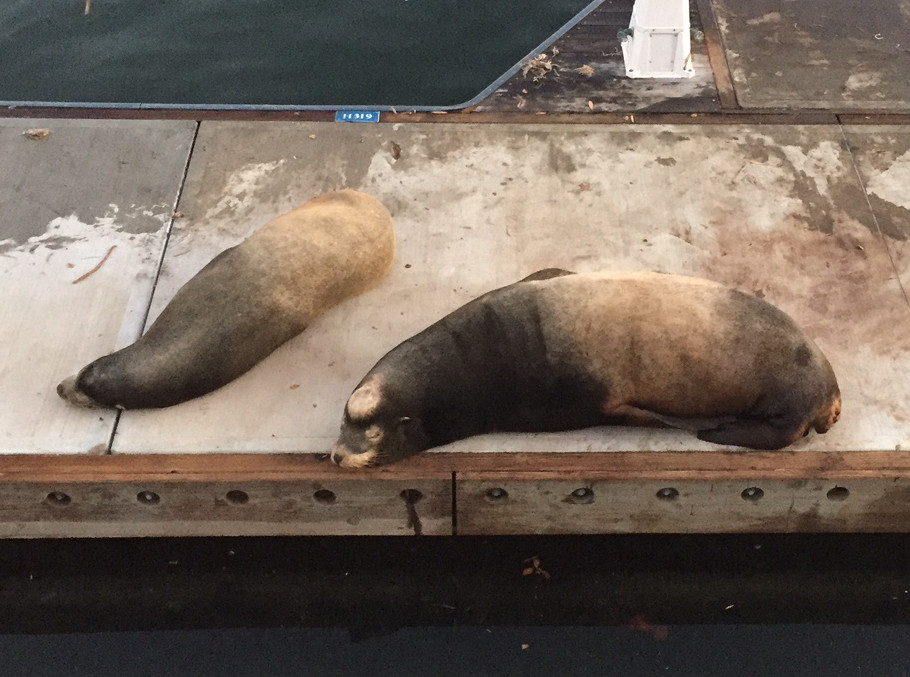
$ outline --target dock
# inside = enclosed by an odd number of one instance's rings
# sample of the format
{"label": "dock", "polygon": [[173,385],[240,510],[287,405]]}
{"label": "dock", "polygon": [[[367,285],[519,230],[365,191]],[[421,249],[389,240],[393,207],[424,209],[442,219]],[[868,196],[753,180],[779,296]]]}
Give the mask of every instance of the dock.
{"label": "dock", "polygon": [[[0,110],[0,349],[0,537],[323,535],[453,535],[728,532],[907,532],[910,518],[910,16],[885,0],[874,0],[861,15],[840,11],[805,13],[819,2],[788,5],[742,0],[692,0],[692,23],[705,37],[693,45],[694,78],[676,82],[624,79],[615,31],[628,23],[632,1],[609,0],[546,49],[557,69],[537,81],[520,71],[478,105],[452,112],[384,112],[380,124],[335,124],[329,112],[8,108]],[[812,434],[782,452],[758,452],[714,446],[680,430],[608,427],[558,434],[497,434],[471,438],[386,467],[351,472],[326,461],[347,397],[367,370],[392,347],[476,296],[549,266],[576,270],[647,270],[707,277],[762,297],[790,314],[827,354],[837,374],[844,401],[842,420],[825,435]],[[346,187],[369,192],[391,209],[398,237],[398,255],[390,276],[373,290],[335,307],[245,375],[214,393],[168,409],[142,411],[81,410],[57,397],[56,384],[94,359],[134,342],[180,287],[214,256],[315,194]]]}

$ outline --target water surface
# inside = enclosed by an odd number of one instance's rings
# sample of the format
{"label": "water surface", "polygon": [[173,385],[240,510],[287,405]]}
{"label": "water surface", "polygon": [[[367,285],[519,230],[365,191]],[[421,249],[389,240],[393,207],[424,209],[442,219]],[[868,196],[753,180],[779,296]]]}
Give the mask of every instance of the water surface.
{"label": "water surface", "polygon": [[588,6],[591,0],[346,0],[244,0],[231,2],[226,0],[93,0],[89,14],[85,16],[82,0],[8,0],[0,5],[0,102],[211,105],[222,106],[368,106],[441,107],[461,105],[482,91]]}

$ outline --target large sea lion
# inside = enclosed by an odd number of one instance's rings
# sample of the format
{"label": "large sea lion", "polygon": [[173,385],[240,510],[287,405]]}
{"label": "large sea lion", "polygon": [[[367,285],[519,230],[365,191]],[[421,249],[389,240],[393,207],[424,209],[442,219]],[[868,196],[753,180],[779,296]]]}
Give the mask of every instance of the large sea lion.
{"label": "large sea lion", "polygon": [[323,311],[373,286],[390,271],[395,253],[395,236],[391,215],[379,201],[363,192],[343,190],[316,196],[298,208],[271,221],[244,242],[219,254],[178,291],[146,333],[130,346],[95,361],[57,386],[59,395],[76,405],[116,407],[121,409],[166,407],[211,392],[246,372],[284,342],[301,332]]}
{"label": "large sea lion", "polygon": [[574,274],[556,269],[544,271],[475,299],[387,353],[363,379],[347,400],[339,439],[331,455],[340,466],[353,468],[395,461],[434,446],[490,431],[559,431],[633,420],[693,429],[702,441],[760,449],[779,449],[792,443],[813,429],[823,433],[839,419],[841,400],[834,372],[822,352],[785,313],[762,300],[704,279],[652,273],[610,273]]}

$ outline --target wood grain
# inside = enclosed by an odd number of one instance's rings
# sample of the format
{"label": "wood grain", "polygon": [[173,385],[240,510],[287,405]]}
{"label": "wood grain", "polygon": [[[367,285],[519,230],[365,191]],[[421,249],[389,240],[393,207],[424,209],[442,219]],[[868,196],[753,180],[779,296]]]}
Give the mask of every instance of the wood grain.
{"label": "wood grain", "polygon": [[691,480],[547,481],[462,481],[457,483],[458,501],[457,522],[460,535],[544,534],[773,532],[778,533],[832,531],[907,532],[910,513],[910,479],[796,480],[770,480],[759,474],[736,481]]}
{"label": "wood grain", "polygon": [[349,472],[309,455],[276,454],[176,455],[141,455],[92,457],[19,455],[0,457],[0,537],[215,536],[292,535],[415,535],[415,516],[424,535],[483,534],[682,532],[907,531],[910,526],[910,452],[889,452],[765,452],[465,453],[428,453],[388,467]]}

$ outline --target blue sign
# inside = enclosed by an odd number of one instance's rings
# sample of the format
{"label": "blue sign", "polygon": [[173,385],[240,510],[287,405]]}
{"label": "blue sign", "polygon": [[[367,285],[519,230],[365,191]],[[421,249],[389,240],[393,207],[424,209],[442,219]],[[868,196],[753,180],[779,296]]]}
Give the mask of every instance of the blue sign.
{"label": "blue sign", "polygon": [[335,121],[340,122],[379,123],[380,111],[361,110],[345,110],[336,112]]}

